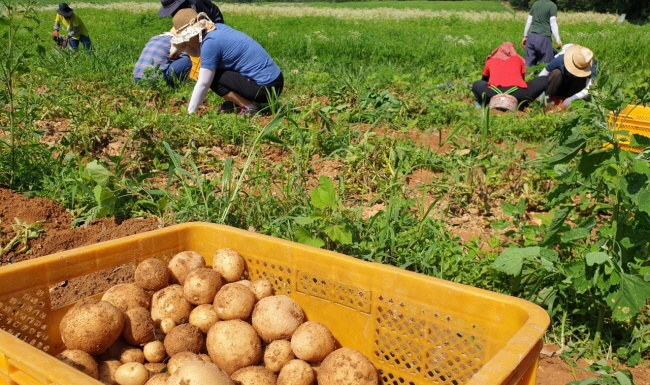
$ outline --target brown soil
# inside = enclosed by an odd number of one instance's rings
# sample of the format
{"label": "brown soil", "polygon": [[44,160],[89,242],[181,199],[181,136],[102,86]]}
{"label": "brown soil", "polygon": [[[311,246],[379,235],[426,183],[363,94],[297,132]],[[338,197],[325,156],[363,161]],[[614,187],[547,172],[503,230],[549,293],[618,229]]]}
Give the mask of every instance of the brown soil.
{"label": "brown soil", "polygon": [[[13,238],[14,233],[15,217],[25,224],[30,224],[40,221],[44,221],[42,225],[45,232],[38,237],[27,242],[27,251],[19,252],[26,245],[20,244],[0,258],[0,266],[46,255],[60,251],[156,229],[162,225],[155,218],[139,219],[131,219],[120,222],[110,219],[98,219],[85,226],[71,229],[72,215],[57,203],[43,198],[29,198],[0,187],[0,205],[4,208],[0,214],[0,245],[5,246],[8,239]],[[81,279],[62,283],[51,291],[53,301],[62,304],[69,303],[73,298],[102,292],[115,284],[131,280],[134,269],[122,269],[117,271],[101,272],[91,277],[81,277]],[[579,368],[589,365],[579,360],[574,370],[558,356],[552,353],[558,349],[553,345],[546,345],[541,355],[536,385],[565,385],[571,381],[593,377],[596,375]],[[650,384],[650,369],[641,367],[630,369],[637,384]],[[322,164],[329,171],[337,166]]]}

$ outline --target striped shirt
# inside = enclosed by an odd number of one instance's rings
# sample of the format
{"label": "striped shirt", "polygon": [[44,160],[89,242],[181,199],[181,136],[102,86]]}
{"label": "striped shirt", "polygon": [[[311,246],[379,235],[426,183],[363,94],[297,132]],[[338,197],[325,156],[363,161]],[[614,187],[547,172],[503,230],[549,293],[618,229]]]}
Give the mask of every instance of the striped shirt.
{"label": "striped shirt", "polygon": [[159,68],[160,71],[165,71],[173,60],[168,57],[170,51],[172,34],[168,32],[152,37],[146,44],[135,66],[133,73],[133,77],[137,80],[145,77],[145,71],[150,68]]}

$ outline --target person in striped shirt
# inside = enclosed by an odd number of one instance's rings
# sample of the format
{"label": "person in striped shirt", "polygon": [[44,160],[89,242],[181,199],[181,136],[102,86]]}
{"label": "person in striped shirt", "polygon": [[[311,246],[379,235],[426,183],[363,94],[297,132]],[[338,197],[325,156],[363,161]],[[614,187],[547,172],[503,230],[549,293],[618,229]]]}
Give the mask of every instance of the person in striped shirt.
{"label": "person in striped shirt", "polygon": [[192,66],[190,57],[185,54],[181,54],[174,57],[170,56],[171,40],[174,35],[170,32],[166,32],[149,39],[141,53],[139,58],[135,65],[133,75],[135,82],[141,84],[145,81],[150,84],[161,79],[171,86],[175,86],[187,78]]}

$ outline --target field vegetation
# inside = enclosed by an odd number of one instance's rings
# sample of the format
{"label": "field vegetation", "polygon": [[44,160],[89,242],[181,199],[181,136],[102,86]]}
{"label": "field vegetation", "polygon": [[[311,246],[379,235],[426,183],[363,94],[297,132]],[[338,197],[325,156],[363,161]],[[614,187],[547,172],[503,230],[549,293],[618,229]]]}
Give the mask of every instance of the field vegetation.
{"label": "field vegetation", "polygon": [[[650,228],[650,170],[647,153],[623,151],[607,125],[610,110],[616,114],[627,105],[650,103],[650,27],[618,22],[617,14],[561,13],[559,23],[563,42],[584,44],[594,50],[600,74],[590,102],[574,102],[571,110],[547,111],[536,104],[520,114],[499,114],[474,107],[469,85],[479,79],[486,54],[504,41],[520,42],[526,15],[493,1],[272,4],[222,4],[225,21],[260,42],[285,72],[286,92],[271,105],[273,116],[250,119],[215,113],[221,99],[212,93],[196,116],[185,113],[193,82],[175,88],[135,86],[130,72],[148,38],[171,28],[171,20],[157,17],[157,2],[117,3],[105,0],[70,4],[88,26],[95,51],[74,53],[57,49],[51,39],[55,7],[44,1],[0,0],[3,6],[0,104],[0,183],[25,194],[58,200],[77,217],[77,226],[99,217],[157,216],[166,223],[205,221],[226,224],[345,253],[365,260],[394,265],[428,275],[526,298],[546,308],[553,319],[546,340],[557,343],[566,357],[608,358],[632,365],[640,364],[650,353],[648,237]],[[648,143],[635,135],[633,144],[644,148]],[[533,68],[527,76],[535,76],[541,68]]]}

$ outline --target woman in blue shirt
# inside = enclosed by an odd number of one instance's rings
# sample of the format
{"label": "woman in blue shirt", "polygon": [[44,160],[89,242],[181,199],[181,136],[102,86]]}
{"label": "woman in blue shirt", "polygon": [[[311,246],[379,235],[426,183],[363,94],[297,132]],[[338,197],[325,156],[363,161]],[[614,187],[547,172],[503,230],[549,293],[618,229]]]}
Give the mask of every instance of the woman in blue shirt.
{"label": "woman in blue shirt", "polygon": [[198,14],[193,9],[180,9],[173,18],[173,23],[176,33],[172,41],[177,49],[181,49],[191,56],[200,56],[201,62],[197,81],[187,110],[192,114],[204,100],[208,90],[211,89],[226,100],[219,108],[219,112],[233,112],[239,109],[239,115],[253,116],[260,110],[259,103],[268,103],[270,97],[280,95],[284,85],[282,72],[261,45],[247,35],[224,24],[214,24],[204,13]]}

